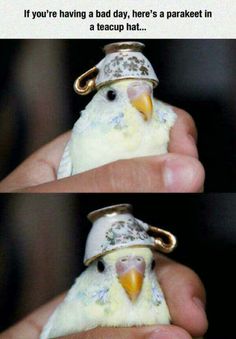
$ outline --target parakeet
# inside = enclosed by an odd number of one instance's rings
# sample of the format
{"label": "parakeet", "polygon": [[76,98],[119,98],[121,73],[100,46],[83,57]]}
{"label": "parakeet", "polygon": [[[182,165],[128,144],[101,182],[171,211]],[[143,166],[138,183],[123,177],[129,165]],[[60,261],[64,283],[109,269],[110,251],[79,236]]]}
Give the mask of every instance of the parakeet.
{"label": "parakeet", "polygon": [[71,137],[65,149],[58,171],[58,179],[89,170],[120,159],[125,159],[143,156],[159,155],[167,152],[169,137],[169,132],[175,121],[176,115],[170,106],[158,100],[153,97],[153,85],[151,81],[144,79],[125,79],[121,80],[117,80],[107,85],[100,87],[75,124],[73,128]]}
{"label": "parakeet", "polygon": [[124,327],[139,326],[170,323],[170,314],[160,286],[157,280],[154,268],[155,264],[153,253],[149,247],[130,247],[115,250],[107,253],[93,261],[87,269],[79,276],[63,301],[54,312],[49,319],[41,334],[40,339],[54,338],[60,336],[88,330],[97,327]]}

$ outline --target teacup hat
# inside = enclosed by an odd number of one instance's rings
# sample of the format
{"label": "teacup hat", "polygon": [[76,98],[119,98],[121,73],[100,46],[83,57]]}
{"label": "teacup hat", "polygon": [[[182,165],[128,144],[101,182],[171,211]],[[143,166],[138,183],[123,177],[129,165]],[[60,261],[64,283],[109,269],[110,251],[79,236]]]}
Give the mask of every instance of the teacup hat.
{"label": "teacup hat", "polygon": [[95,66],[77,78],[74,84],[75,92],[81,95],[86,95],[95,89],[99,89],[100,87],[118,80],[127,79],[138,79],[149,80],[155,88],[158,84],[158,79],[151,64],[147,58],[142,54],[142,49],[146,46],[140,42],[129,41],[125,42],[116,42],[104,46],[105,57]]}
{"label": "teacup hat", "polygon": [[88,218],[93,224],[92,228],[88,236],[86,244],[84,262],[85,265],[89,265],[94,260],[103,255],[116,249],[128,247],[146,246],[165,253],[171,252],[176,247],[176,238],[171,233],[159,228],[149,225],[134,217],[132,213],[132,206],[128,204],[120,204],[96,210],[88,214]]}

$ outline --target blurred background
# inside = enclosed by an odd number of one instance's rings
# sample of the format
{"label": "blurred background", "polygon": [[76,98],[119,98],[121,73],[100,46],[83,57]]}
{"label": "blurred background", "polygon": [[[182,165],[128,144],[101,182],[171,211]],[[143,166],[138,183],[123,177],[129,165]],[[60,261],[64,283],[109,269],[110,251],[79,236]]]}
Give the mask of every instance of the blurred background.
{"label": "blurred background", "polygon": [[[71,128],[78,117],[81,109],[90,101],[93,94],[83,97],[76,95],[72,88],[74,80],[81,74],[99,62],[104,55],[102,47],[112,40],[0,40],[1,53],[0,58],[0,178],[4,177],[18,165],[28,155],[63,132]],[[154,92],[158,98],[187,110],[193,117],[198,127],[199,137],[198,143],[200,158],[206,170],[205,192],[226,191],[236,191],[236,97],[235,93],[236,83],[236,40],[207,40],[171,39],[169,40],[140,40],[146,44],[145,54],[153,65],[161,83]]]}
{"label": "blurred background", "polygon": [[178,237],[178,247],[170,256],[195,270],[202,279],[207,291],[207,312],[210,325],[206,339],[231,339],[235,337],[234,314],[232,310],[235,300],[235,287],[236,283],[235,272],[236,232],[236,194],[224,194],[85,194],[57,194],[39,195],[16,194],[0,195],[0,331],[7,327],[56,295],[70,288],[75,278],[83,269],[83,257],[86,238],[91,225],[86,218],[87,213],[95,209],[119,203],[132,203],[136,217],[150,224],[169,230]]}

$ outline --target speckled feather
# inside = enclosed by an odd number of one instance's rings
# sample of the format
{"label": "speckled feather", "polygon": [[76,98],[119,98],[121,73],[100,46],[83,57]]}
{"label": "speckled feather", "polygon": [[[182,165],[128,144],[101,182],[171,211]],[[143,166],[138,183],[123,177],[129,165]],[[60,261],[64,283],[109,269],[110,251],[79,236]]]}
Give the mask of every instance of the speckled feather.
{"label": "speckled feather", "polygon": [[[123,327],[162,324],[168,324],[170,321],[170,315],[161,289],[156,279],[156,275],[151,269],[151,264],[153,256],[150,248],[127,248],[114,251],[104,256],[103,260],[106,265],[106,270],[102,273],[98,272],[95,262],[90,265],[79,277],[68,293],[64,301],[59,306],[50,318],[39,339],[46,339],[87,330],[99,326],[103,327],[108,326]],[[146,268],[145,275],[141,292],[135,303],[131,302],[118,280],[115,271],[115,263],[118,257],[122,255],[126,255],[131,253],[143,257],[146,263]]]}

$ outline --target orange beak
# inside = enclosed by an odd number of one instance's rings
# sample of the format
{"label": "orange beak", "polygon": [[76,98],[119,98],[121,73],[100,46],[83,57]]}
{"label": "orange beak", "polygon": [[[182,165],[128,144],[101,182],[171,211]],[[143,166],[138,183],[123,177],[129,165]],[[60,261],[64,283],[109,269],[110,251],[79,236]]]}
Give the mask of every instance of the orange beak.
{"label": "orange beak", "polygon": [[131,100],[130,101],[133,106],[142,114],[145,121],[149,121],[152,116],[153,110],[153,106],[151,96],[146,91],[141,93],[138,96]]}
{"label": "orange beak", "polygon": [[142,288],[143,278],[143,274],[137,271],[137,270],[133,268],[119,276],[119,280],[122,286],[126,292],[132,302],[136,302],[135,301],[140,293]]}

